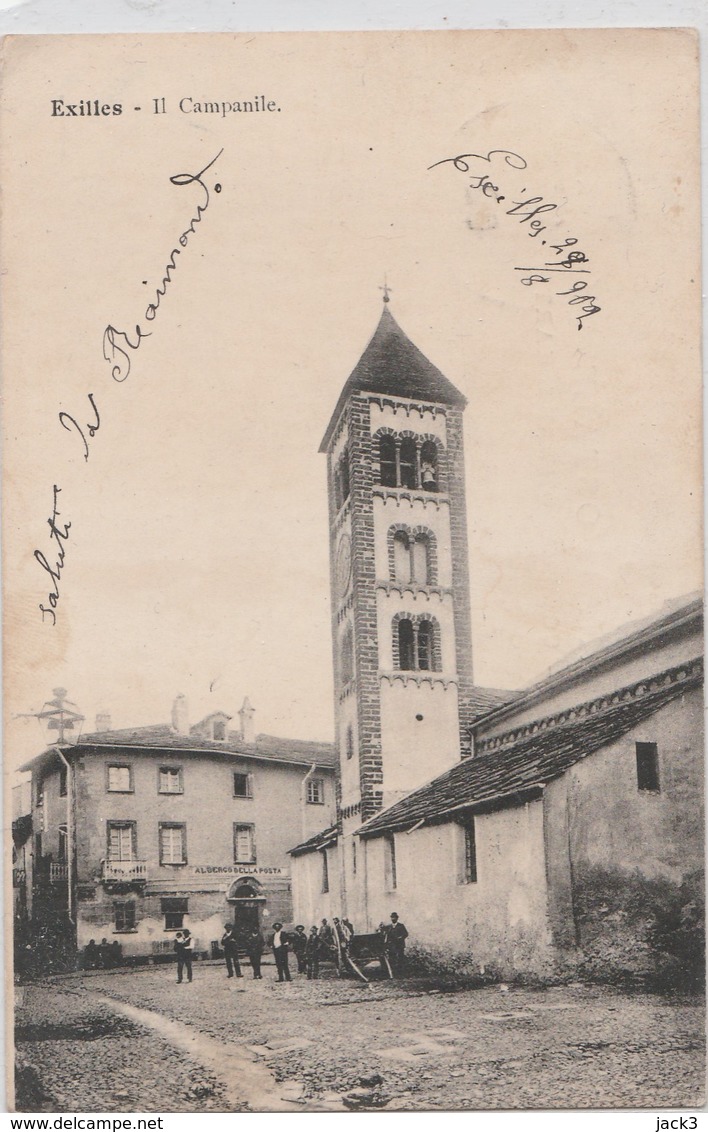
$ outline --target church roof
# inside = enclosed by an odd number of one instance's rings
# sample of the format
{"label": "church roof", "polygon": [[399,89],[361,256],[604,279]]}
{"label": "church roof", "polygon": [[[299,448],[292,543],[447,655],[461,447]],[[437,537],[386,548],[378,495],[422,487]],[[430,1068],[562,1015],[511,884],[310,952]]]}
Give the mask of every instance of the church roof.
{"label": "church roof", "polygon": [[515,732],[497,738],[500,745],[479,756],[466,759],[427,785],[416,790],[367,822],[357,831],[362,837],[379,836],[430,823],[452,821],[463,812],[484,813],[522,804],[541,795],[545,786],[562,775],[577,762],[618,740],[633,728],[679,696],[702,685],[702,662],[695,661],[571,709],[557,716],[523,728],[523,738],[515,738]]}
{"label": "church roof", "polygon": [[333,846],[337,841],[337,826],[333,825],[318,833],[288,851],[289,855],[294,856],[298,856]]}
{"label": "church roof", "polygon": [[376,331],[344,386],[320,447],[321,453],[326,450],[345,403],[351,394],[362,392],[387,394],[392,396],[465,407],[466,399],[456,388],[421,352],[408,338],[385,305]]}

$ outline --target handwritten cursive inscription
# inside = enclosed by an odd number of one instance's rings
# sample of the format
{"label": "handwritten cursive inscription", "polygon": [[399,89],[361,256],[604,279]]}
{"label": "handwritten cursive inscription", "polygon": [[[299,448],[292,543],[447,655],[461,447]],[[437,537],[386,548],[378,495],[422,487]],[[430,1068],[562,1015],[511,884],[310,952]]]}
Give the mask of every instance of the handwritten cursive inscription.
{"label": "handwritten cursive inscription", "polygon": [[[517,201],[502,192],[496,181],[501,181],[500,173],[492,171],[492,166],[502,164],[520,172],[528,167],[526,160],[512,151],[499,149],[490,151],[485,155],[468,153],[440,160],[427,168],[430,170],[442,165],[451,164],[455,170],[470,174],[469,187],[500,204],[504,201],[512,206],[503,210],[505,214],[525,227],[527,235],[535,240],[548,231],[546,216],[559,208],[556,203],[544,200],[543,196],[531,196]],[[553,245],[546,239],[539,239],[540,246],[550,246],[548,254],[555,253],[556,258],[537,267],[518,267],[513,270],[526,273],[520,282],[526,286],[551,283],[553,273],[590,275],[590,269],[577,265],[590,263],[589,258],[579,249],[573,248],[579,241],[574,237],[567,237]],[[583,329],[583,321],[601,310],[594,295],[585,294],[589,282],[577,279],[569,288],[555,293],[559,297],[569,298],[567,305],[580,308],[581,313],[576,314],[577,330]],[[528,192],[524,186],[519,193],[522,197]],[[505,176],[506,170],[500,169],[501,174]]]}
{"label": "handwritten cursive inscription", "polygon": [[[62,410],[59,414],[59,419],[63,427],[69,431],[75,430],[82,442],[84,450],[83,454],[86,461],[88,461],[89,455],[89,445],[84,430],[78,423],[75,418]],[[95,417],[95,422],[85,424],[84,427],[90,439],[94,437],[100,426],[100,417],[93,394],[89,393],[87,396],[91,404]]]}
{"label": "handwritten cursive inscription", "polygon": [[[181,173],[170,177],[170,183],[177,187],[199,186],[203,194],[189,225],[177,240],[179,247],[173,247],[165,267],[162,279],[155,291],[154,300],[149,303],[144,313],[144,318],[149,322],[154,321],[170,284],[177,265],[175,257],[180,255],[208,210],[211,198],[209,188],[202,178],[215,163],[223,151],[223,149],[197,174]],[[140,347],[143,339],[150,336],[151,332],[143,330],[138,322],[131,340],[131,335],[110,325],[105,330],[103,340],[103,356],[111,365],[111,375],[116,382],[124,382],[129,375],[132,364],[129,351],[136,352]],[[218,183],[213,186],[216,193],[221,193],[221,185]]]}
{"label": "handwritten cursive inscription", "polygon": [[[154,291],[154,297],[145,309],[144,318],[146,322],[154,322],[177,266],[176,258],[195,233],[210,205],[210,189],[204,178],[221,155],[223,149],[197,173],[179,173],[170,177],[170,183],[179,188],[196,186],[200,193],[191,222],[178,238],[164,269],[161,281]],[[56,504],[61,489],[55,484],[53,488],[53,513],[47,521],[55,544],[53,551],[57,561],[51,562],[43,550],[35,549],[34,558],[51,579],[52,586],[45,603],[39,603],[43,623],[49,616],[51,626],[56,626],[59,595],[59,584],[65,561],[65,545],[72,523],[57,524],[60,513]],[[131,367],[131,355],[140,348],[142,340],[152,334],[137,323],[134,331],[126,332],[109,324],[104,331],[102,340],[103,358],[111,365],[111,377],[120,384],[128,377]],[[81,416],[62,411],[57,416],[64,429],[78,438],[81,443],[84,460],[88,462],[90,454],[90,443],[100,429],[101,419],[94,394],[89,392],[88,397],[93,415],[92,420],[80,422]],[[214,192],[220,193],[222,186],[217,182],[213,187]]]}
{"label": "handwritten cursive inscription", "polygon": [[69,536],[70,522],[63,524],[63,531],[57,524],[57,520],[61,514],[58,509],[58,496],[61,490],[58,486],[53,485],[53,508],[51,517],[47,519],[50,530],[50,536],[55,542],[52,552],[56,555],[56,562],[52,565],[43,552],[37,549],[34,552],[34,557],[39,564],[48,574],[52,581],[52,588],[47,597],[48,607],[43,604],[38,605],[42,615],[42,622],[47,614],[52,618],[51,624],[56,625],[56,609],[59,599],[59,583],[64,564],[65,555],[64,544]]}

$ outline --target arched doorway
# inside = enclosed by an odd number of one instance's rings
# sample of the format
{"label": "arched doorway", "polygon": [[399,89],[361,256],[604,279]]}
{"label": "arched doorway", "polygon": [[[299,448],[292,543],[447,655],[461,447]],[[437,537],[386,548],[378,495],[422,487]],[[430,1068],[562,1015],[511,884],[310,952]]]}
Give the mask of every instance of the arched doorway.
{"label": "arched doorway", "polygon": [[266,902],[261,883],[250,876],[246,876],[236,879],[230,886],[227,893],[227,901],[230,907],[236,936],[241,945],[248,934],[254,930],[260,931],[261,927],[262,910]]}

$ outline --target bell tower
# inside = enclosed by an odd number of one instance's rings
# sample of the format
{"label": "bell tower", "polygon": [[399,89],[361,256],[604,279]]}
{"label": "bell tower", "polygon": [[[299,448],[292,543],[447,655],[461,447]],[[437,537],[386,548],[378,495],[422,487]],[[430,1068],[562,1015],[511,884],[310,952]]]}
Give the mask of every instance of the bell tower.
{"label": "bell tower", "polygon": [[468,752],[468,704],[472,686],[471,643],[462,420],[466,399],[404,334],[388,310],[388,290],[377,329],[343,389],[320,447],[328,462],[330,550],[336,732],[340,772],[340,828],[344,851],[344,888],[348,893],[357,886],[348,879],[357,867],[353,831],[377,811],[444,771]]}

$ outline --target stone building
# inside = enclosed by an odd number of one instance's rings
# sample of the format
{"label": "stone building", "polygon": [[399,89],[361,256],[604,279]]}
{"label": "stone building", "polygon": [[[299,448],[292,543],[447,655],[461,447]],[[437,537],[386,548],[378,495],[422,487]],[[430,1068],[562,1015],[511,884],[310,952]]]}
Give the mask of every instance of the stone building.
{"label": "stone building", "polygon": [[[306,923],[342,911],[362,930],[371,930],[395,908],[406,921],[417,949],[452,965],[532,974],[583,961],[598,952],[646,949],[652,911],[702,894],[702,602],[689,600],[639,627],[629,627],[521,693],[478,687],[472,680],[462,429],[463,397],[408,340],[385,307],[378,328],[342,392],[322,443],[328,459],[336,730],[340,789],[337,821],[291,849],[296,915]],[[641,912],[628,918],[622,900]]]}
{"label": "stone building", "polygon": [[100,729],[73,742],[54,744],[21,769],[32,772],[32,876],[28,899],[33,923],[66,917],[78,949],[91,939],[119,940],[124,956],[148,956],[171,950],[176,929],[189,926],[199,951],[209,952],[212,940],[220,939],[225,922],[234,922],[238,930],[293,919],[288,847],[334,818],[334,754],[331,745],[255,734],[252,707],[244,701],[238,730],[230,730],[231,716],[216,711],[190,727],[184,696],[175,699],[171,724],[112,731],[107,716],[96,720]]}

